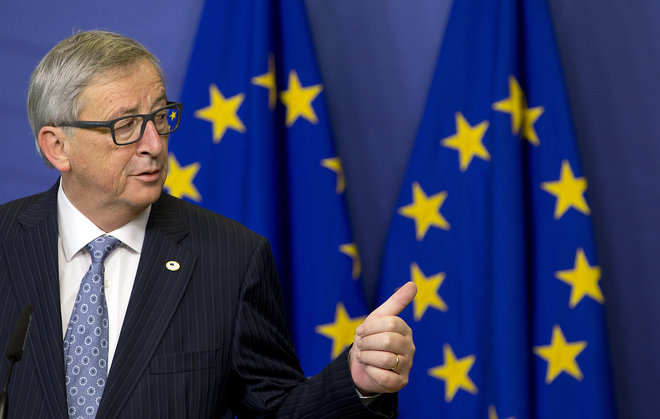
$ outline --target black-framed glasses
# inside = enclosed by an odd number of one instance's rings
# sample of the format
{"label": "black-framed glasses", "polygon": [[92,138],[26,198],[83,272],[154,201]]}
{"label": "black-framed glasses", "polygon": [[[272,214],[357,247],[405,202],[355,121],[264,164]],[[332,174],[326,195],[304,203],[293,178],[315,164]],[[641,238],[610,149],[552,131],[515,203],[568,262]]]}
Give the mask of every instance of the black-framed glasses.
{"label": "black-framed glasses", "polygon": [[138,114],[125,116],[107,121],[75,121],[58,124],[60,126],[82,128],[109,128],[112,136],[113,142],[118,146],[131,144],[140,140],[144,133],[146,126],[149,121],[153,122],[159,135],[166,135],[172,133],[178,128],[181,118],[182,103],[168,101],[166,106],[148,114]]}

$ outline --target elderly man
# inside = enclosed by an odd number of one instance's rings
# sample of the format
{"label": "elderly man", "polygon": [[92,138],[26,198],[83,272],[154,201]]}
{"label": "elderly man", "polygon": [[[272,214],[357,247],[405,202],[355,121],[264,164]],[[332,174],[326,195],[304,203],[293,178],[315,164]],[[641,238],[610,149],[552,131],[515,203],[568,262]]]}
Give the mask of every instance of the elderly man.
{"label": "elderly man", "polygon": [[45,56],[32,75],[28,96],[28,112],[38,149],[47,164],[62,173],[59,181],[49,191],[0,206],[0,308],[0,344],[6,346],[14,319],[23,304],[32,304],[34,315],[24,359],[15,370],[9,392],[9,415],[24,418],[94,417],[156,418],[262,416],[299,417],[363,417],[396,415],[396,392],[406,384],[415,351],[410,328],[396,315],[415,297],[415,285],[408,283],[369,316],[357,330],[354,344],[316,376],[305,379],[290,343],[283,318],[279,285],[268,241],[235,222],[161,192],[167,173],[168,135],[178,127],[182,104],[167,101],[163,74],[155,57],[135,40],[105,31],[79,32],[58,44]]}

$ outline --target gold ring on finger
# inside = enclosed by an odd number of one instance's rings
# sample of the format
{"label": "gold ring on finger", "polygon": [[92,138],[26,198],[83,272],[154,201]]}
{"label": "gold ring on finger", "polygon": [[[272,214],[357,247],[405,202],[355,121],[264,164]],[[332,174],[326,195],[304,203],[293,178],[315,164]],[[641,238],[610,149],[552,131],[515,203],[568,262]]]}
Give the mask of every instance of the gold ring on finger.
{"label": "gold ring on finger", "polygon": [[396,370],[399,364],[400,360],[399,354],[396,355],[396,360],[395,365],[390,369],[395,372],[396,372]]}

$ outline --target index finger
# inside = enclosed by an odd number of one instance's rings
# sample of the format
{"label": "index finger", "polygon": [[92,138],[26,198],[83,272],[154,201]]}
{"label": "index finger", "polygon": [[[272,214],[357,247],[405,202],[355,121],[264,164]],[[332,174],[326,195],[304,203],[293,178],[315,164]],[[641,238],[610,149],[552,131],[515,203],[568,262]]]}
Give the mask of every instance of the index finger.
{"label": "index finger", "polygon": [[413,282],[408,282],[400,288],[381,305],[372,312],[369,315],[365,321],[379,318],[387,316],[396,316],[412,302],[417,292],[417,285]]}

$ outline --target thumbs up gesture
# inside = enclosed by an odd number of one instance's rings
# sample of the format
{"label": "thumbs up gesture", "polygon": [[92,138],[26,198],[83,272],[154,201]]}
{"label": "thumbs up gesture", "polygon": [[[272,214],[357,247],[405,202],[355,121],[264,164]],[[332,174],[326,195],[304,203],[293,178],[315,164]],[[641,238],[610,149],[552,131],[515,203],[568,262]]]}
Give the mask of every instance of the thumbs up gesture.
{"label": "thumbs up gesture", "polygon": [[416,285],[412,282],[408,282],[398,290],[386,301],[371,313],[356,330],[356,335],[349,356],[349,364],[354,384],[360,393],[365,396],[377,393],[389,393],[398,391],[407,384],[415,349],[411,329],[402,319],[396,316],[415,298],[417,290]]}

